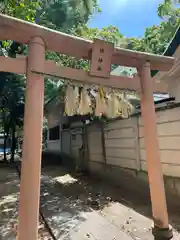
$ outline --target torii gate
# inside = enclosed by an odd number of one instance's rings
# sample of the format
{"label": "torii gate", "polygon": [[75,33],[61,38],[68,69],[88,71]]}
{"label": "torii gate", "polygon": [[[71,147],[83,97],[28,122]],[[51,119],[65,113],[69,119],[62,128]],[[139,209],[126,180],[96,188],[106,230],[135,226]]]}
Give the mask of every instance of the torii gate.
{"label": "torii gate", "polygon": [[[156,84],[151,80],[151,70],[167,71],[171,69],[174,63],[174,58],[132,51],[114,47],[113,45],[100,40],[93,42],[61,33],[41,26],[23,21],[4,15],[0,15],[0,40],[14,40],[23,44],[28,44],[28,57],[16,58],[0,57],[0,71],[10,72],[27,75],[24,126],[24,134],[22,162],[20,193],[18,240],[37,240],[38,236],[38,225],[40,186],[41,158],[41,149],[44,94],[44,75],[54,76],[99,85],[108,86],[115,88],[136,90],[141,92],[141,106],[145,137],[146,156],[148,172],[154,223],[153,232],[155,239],[172,239],[172,231],[169,225],[163,177],[161,166],[160,155],[157,131],[155,110],[153,98],[153,92],[158,91],[165,91],[166,86],[160,83]],[[54,61],[45,61],[45,49],[81,59],[91,60],[90,71],[88,72],[81,70],[58,66]],[[137,68],[139,75],[132,78],[112,76],[110,74],[110,68],[111,64],[115,64]]]}

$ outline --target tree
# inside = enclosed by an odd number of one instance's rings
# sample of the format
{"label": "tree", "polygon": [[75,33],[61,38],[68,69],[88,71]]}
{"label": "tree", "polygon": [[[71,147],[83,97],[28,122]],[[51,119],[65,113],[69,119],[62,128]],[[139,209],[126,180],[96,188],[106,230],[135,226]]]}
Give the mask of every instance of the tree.
{"label": "tree", "polygon": [[[164,4],[160,4],[158,10],[158,14],[163,19],[162,23],[157,26],[146,28],[143,38],[125,38],[120,32],[118,28],[113,26],[109,26],[101,29],[93,28],[89,28],[86,24],[88,20],[94,12],[98,12],[99,10],[96,0],[69,0],[65,1],[59,0],[50,0],[52,1],[42,0],[37,1],[29,0],[22,0],[17,2],[13,0],[0,0],[0,12],[13,16],[58,30],[92,40],[99,38],[112,43],[117,47],[121,47],[128,48],[133,50],[150,52],[158,54],[162,54],[173,36],[180,20],[178,18],[179,10],[174,7],[171,0],[165,0]],[[75,59],[75,58],[56,53],[48,52],[45,58],[56,61],[62,65],[80,69],[88,70],[88,61]],[[63,94],[64,88],[59,83],[63,81],[56,81],[51,78],[45,78],[45,101],[47,101],[57,94]],[[16,54],[22,53],[27,49],[17,42],[5,41],[1,42],[1,46],[0,50],[4,53],[5,52],[12,57],[16,57]],[[172,24],[172,20],[175,15],[175,25]]]}
{"label": "tree", "polygon": [[81,25],[74,30],[73,34],[77,36],[82,37],[89,40],[100,39],[113,43],[116,47],[123,47],[125,43],[126,45],[126,40],[123,35],[123,33],[122,35],[117,27],[111,25],[107,27],[101,28],[103,29],[93,28],[88,28],[88,26],[86,25]]}
{"label": "tree", "polygon": [[77,26],[85,24],[89,19],[93,12],[98,11],[99,11],[98,5],[96,0],[71,0],[67,1],[57,0],[47,2],[46,0],[42,0],[39,5],[39,7],[37,13],[36,22],[47,27],[58,30],[68,33],[71,33],[71,30],[77,27]]}
{"label": "tree", "polygon": [[6,145],[7,139],[10,134],[11,138],[11,161],[15,160],[14,159],[14,154],[16,146],[16,137],[15,135],[17,126],[21,127],[23,125],[24,105],[24,80],[22,77],[15,75],[17,74],[7,73],[1,72],[0,75],[1,84],[0,85],[0,105],[2,113],[2,123],[4,131],[4,161],[6,161]]}
{"label": "tree", "polygon": [[39,5],[39,1],[23,0],[19,1],[13,0],[1,0],[0,3],[0,12],[4,14],[11,15],[9,16],[17,17],[24,20],[32,22],[36,21],[35,20],[36,14],[36,10]]}
{"label": "tree", "polygon": [[53,29],[57,29],[62,31],[69,32],[72,28],[76,28],[79,24],[85,24],[89,19],[89,18],[96,10],[99,11],[97,0],[70,0],[66,1],[58,0],[53,0],[49,1],[45,0],[15,0],[0,0],[0,12],[8,15],[32,22],[36,22],[38,24],[44,25]]}
{"label": "tree", "polygon": [[161,36],[170,41],[174,35],[177,29],[180,25],[180,5],[180,0],[164,0],[164,3],[160,4],[159,4],[157,12],[159,17],[161,17],[163,21],[161,25],[162,25],[164,36]]}
{"label": "tree", "polygon": [[138,51],[154,53],[155,54],[163,54],[165,50],[168,46],[174,35],[179,25],[179,19],[177,19],[177,23],[175,25],[171,25],[170,20],[164,21],[158,25],[156,27],[155,25],[151,27],[146,28],[144,35],[142,38],[129,38],[128,45],[127,43],[127,48]]}
{"label": "tree", "polygon": [[[78,25],[86,23],[96,6],[96,0],[89,1],[85,0],[77,1],[52,1],[46,5],[46,0],[36,1],[23,0],[18,3],[13,0],[7,1],[0,1],[0,12],[6,14],[23,19],[24,20],[32,22],[40,23],[52,28],[69,32],[75,29]],[[6,161],[6,141],[8,136],[11,135],[12,140],[11,153],[11,161],[14,161],[14,153],[16,145],[16,139],[15,134],[17,126],[21,127],[23,123],[24,105],[24,83],[24,79],[14,74],[8,73],[0,73],[1,82],[0,85],[0,103],[3,120],[3,126],[5,135],[4,154],[4,161]],[[21,54],[26,51],[26,47],[14,41],[0,41],[0,49],[1,55],[4,55],[12,57],[16,57],[16,54]],[[45,100],[49,100],[54,95],[61,90],[53,79],[47,78],[45,81]],[[53,53],[48,53],[49,57],[67,63],[71,65],[72,61],[68,57]],[[58,19],[60,15],[62,19]]]}
{"label": "tree", "polygon": [[172,27],[171,31],[167,31],[169,23],[167,22],[162,22],[160,25],[156,26],[155,25],[151,27],[146,28],[145,32],[143,37],[141,38],[135,39],[137,38],[131,38],[129,39],[130,43],[127,48],[138,51],[154,53],[155,54],[163,54],[169,43],[173,37],[175,32],[177,28]]}
{"label": "tree", "polygon": [[180,0],[164,0],[164,2],[165,3],[159,4],[157,12],[158,12],[158,16],[162,18],[169,19],[171,24],[175,23],[175,25],[178,21],[180,17],[180,9],[178,7],[179,3],[180,5]]}
{"label": "tree", "polygon": [[[0,2],[0,12],[32,22],[39,24],[58,30],[65,32],[70,33],[80,25],[82,25],[86,23],[94,11],[99,11],[98,6],[96,0],[71,0],[67,1],[57,0],[53,0],[49,1],[45,0],[36,1],[24,0],[19,1],[9,0],[5,0]],[[21,54],[27,48],[16,42],[11,43],[11,41],[6,41],[1,42],[1,46],[6,49],[7,53],[11,51],[11,56],[15,57],[16,53]],[[55,53],[47,53],[47,59],[51,59],[61,62],[70,66],[74,65],[78,66],[81,65],[81,61],[76,61],[66,56]],[[57,81],[50,78],[45,78],[45,100],[50,99],[58,89]]]}
{"label": "tree", "polygon": [[[158,25],[155,25],[151,27],[146,28],[145,31],[144,36],[140,38],[129,38],[127,46],[127,48],[138,51],[155,53],[156,54],[163,54],[169,43],[173,37],[177,29],[180,24],[180,9],[175,5],[173,0],[164,0],[164,3],[160,4],[159,5],[157,10],[158,16],[162,18],[163,21]],[[176,2],[176,3],[180,3],[180,1],[178,0]]]}

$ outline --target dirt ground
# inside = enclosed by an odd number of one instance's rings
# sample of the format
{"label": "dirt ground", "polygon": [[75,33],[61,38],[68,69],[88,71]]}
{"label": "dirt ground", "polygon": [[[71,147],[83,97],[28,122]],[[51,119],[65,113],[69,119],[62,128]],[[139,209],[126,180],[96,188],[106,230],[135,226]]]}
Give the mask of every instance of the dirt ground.
{"label": "dirt ground", "polygon": [[[43,168],[41,180],[41,205],[44,214],[57,239],[68,240],[115,240],[119,239],[130,240],[154,240],[151,231],[151,227],[152,221],[150,220],[151,210],[149,203],[133,195],[124,189],[115,187],[100,180],[91,178],[87,176],[81,177],[74,176],[61,167],[54,166]],[[0,167],[0,240],[12,240],[16,238],[16,231],[19,190],[19,183],[18,176],[14,169]],[[180,217],[173,211],[169,213],[170,221],[174,230],[174,240],[180,240]],[[40,223],[39,238],[46,240],[51,239],[48,233]]]}

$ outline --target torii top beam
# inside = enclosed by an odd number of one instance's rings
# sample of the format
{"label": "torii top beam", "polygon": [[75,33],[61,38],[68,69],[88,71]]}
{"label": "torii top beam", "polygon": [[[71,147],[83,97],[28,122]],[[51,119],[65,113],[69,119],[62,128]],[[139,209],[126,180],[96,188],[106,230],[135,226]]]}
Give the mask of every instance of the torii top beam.
{"label": "torii top beam", "polygon": [[[20,43],[27,44],[30,39],[35,36],[40,36],[44,41],[46,45],[47,50],[56,52],[70,56],[80,59],[80,58],[87,59],[91,59],[91,54],[93,42],[76,37],[72,36],[40,26],[36,24],[26,22],[15,18],[0,14],[0,40],[14,40]],[[118,64],[124,66],[134,67],[139,68],[143,62],[149,61],[152,70],[168,71],[173,66],[174,62],[174,58],[170,57],[166,57],[147,53],[138,52],[120,48],[114,48],[111,63],[114,64]]]}

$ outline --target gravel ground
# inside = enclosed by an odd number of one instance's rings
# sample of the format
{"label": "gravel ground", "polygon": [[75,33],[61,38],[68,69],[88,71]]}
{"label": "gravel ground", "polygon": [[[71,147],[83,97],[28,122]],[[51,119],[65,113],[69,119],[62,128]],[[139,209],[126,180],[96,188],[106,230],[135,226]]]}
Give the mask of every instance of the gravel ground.
{"label": "gravel ground", "polygon": [[[78,227],[72,224],[72,219],[78,219],[79,214],[83,212],[84,216],[90,212],[97,213],[105,220],[107,225],[115,226],[117,230],[123,232],[132,239],[137,240],[139,239],[144,240],[152,240],[154,239],[151,233],[151,228],[152,222],[150,218],[151,216],[151,212],[150,201],[148,202],[124,189],[115,187],[102,181],[88,177],[78,177],[70,175],[64,170],[61,168],[48,168],[43,170],[42,175],[48,180],[44,181],[44,186],[50,194],[45,196],[46,202],[44,209],[45,214],[52,216],[53,214],[53,208],[50,213],[46,212],[53,200],[56,207],[54,214],[56,214],[56,220],[52,220],[52,225],[53,227],[56,221],[63,211],[61,210],[65,208],[66,215],[69,216],[69,225],[64,223],[63,229],[58,236],[62,237],[64,231],[71,232],[70,235],[67,234],[69,238],[60,238],[63,239],[71,239],[71,235],[75,232]],[[179,232],[180,228],[180,218],[174,209],[170,214],[169,212],[170,219],[174,232],[174,236],[173,240],[179,240],[180,236]],[[96,223],[96,219],[95,215],[92,221]],[[98,240],[104,239],[102,237],[97,237]],[[59,226],[62,223],[57,221]],[[113,236],[113,231],[111,231],[111,236]],[[114,238],[110,238],[112,237],[106,238],[110,240]],[[76,225],[80,225],[79,221]],[[56,229],[58,228],[54,227],[52,228]],[[121,239],[119,235],[118,239]]]}
{"label": "gravel ground", "polygon": [[[66,240],[80,240],[84,239],[95,240],[114,240],[118,239],[131,240],[153,240],[151,232],[151,211],[149,203],[145,202],[137,196],[133,195],[124,189],[117,188],[102,181],[85,176],[83,177],[71,175],[61,167],[47,167],[42,169],[41,188],[41,205],[44,214],[57,239]],[[0,239],[5,240],[16,239],[17,225],[17,215],[19,192],[19,182],[18,177],[13,169],[5,168],[0,168]],[[174,236],[173,240],[180,240],[180,223],[178,214],[170,213],[170,220],[174,230]],[[45,229],[43,224],[39,225],[39,239],[47,240],[51,239],[49,234]]]}
{"label": "gravel ground", "polygon": [[[12,240],[16,239],[17,233],[17,224],[18,210],[19,188],[20,184],[18,176],[14,169],[5,167],[0,165],[0,240]],[[51,239],[48,232],[44,229],[44,225],[43,225],[40,220],[39,231],[39,240],[49,240]]]}

